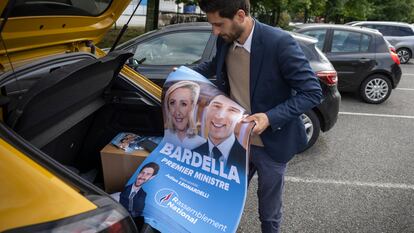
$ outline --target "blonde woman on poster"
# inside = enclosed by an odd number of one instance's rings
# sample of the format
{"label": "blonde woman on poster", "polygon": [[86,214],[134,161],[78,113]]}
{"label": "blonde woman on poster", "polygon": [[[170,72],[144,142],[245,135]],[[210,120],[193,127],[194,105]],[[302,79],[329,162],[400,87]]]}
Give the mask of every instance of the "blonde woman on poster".
{"label": "blonde woman on poster", "polygon": [[174,84],[167,90],[164,100],[164,111],[166,114],[166,121],[164,138],[164,142],[168,142],[185,148],[192,149],[204,143],[205,139],[197,134],[198,132],[195,119],[195,106],[196,106],[200,91],[200,87],[197,83],[190,81],[181,81]]}

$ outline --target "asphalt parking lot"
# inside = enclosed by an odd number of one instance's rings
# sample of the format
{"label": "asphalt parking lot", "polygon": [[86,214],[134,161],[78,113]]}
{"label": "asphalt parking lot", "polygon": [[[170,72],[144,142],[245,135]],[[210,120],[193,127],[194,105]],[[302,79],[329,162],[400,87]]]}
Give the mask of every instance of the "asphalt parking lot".
{"label": "asphalt parking lot", "polygon": [[[342,94],[342,100],[338,122],[332,130],[326,133],[322,133],[316,144],[310,150],[296,156],[289,164],[286,180],[284,199],[284,219],[281,233],[301,232],[368,232],[377,233],[381,232],[404,233],[414,232],[414,101],[414,61],[402,66],[403,76],[398,88],[393,90],[390,98],[381,105],[372,105],[361,102],[354,94]],[[260,225],[257,212],[257,179],[253,179],[250,185],[245,208],[238,232],[260,232]]]}

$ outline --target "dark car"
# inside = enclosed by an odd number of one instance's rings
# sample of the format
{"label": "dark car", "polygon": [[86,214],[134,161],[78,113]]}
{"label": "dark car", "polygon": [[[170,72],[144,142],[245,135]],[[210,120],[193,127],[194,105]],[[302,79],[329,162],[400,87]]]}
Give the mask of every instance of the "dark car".
{"label": "dark car", "polygon": [[165,27],[145,34],[132,39],[118,46],[116,50],[126,50],[130,51],[134,54],[133,58],[128,61],[128,65],[146,76],[160,86],[163,86],[165,80],[168,74],[176,67],[181,65],[185,65],[191,68],[202,62],[211,60],[215,53],[215,47],[216,37],[211,34],[211,26],[207,23],[189,23],[185,24],[178,24]]}
{"label": "dark car", "polygon": [[[135,54],[128,62],[129,65],[162,87],[167,75],[176,67],[182,65],[193,67],[202,62],[211,60],[215,53],[215,44],[217,37],[212,34],[210,24],[201,22],[202,23],[192,23],[172,25],[143,35],[133,39],[117,47],[118,50],[127,50]],[[337,75],[335,70],[328,60],[316,46],[317,40],[298,34],[292,33],[292,35],[299,43],[311,66],[319,78],[323,91],[324,99],[322,103],[302,116],[308,136],[308,148],[314,144],[318,137],[321,129],[324,132],[332,128],[336,122],[339,109],[340,95],[337,89]],[[215,80],[213,76],[211,80],[214,84]]]}
{"label": "dark car", "polygon": [[368,103],[378,104],[383,102],[391,96],[392,89],[396,88],[401,78],[402,73],[400,66],[400,62],[397,54],[393,52],[380,32],[366,28],[360,28],[344,25],[321,24],[309,25],[302,25],[295,31],[303,34],[317,38],[318,42],[317,46],[323,51],[338,73],[339,82],[338,87],[341,92],[358,92],[364,101]]}

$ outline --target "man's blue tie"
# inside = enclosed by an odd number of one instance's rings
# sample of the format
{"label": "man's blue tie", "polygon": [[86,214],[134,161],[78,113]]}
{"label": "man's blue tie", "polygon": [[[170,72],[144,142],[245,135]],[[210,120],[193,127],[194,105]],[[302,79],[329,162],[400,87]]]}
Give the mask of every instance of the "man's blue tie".
{"label": "man's blue tie", "polygon": [[219,162],[219,160],[222,155],[221,151],[215,146],[214,146],[212,150],[214,160],[215,158],[217,162],[218,160]]}
{"label": "man's blue tie", "polygon": [[133,199],[134,197],[137,193],[137,191],[133,191],[133,193],[132,191],[129,197],[129,203],[128,208],[129,212],[132,212],[133,208]]}

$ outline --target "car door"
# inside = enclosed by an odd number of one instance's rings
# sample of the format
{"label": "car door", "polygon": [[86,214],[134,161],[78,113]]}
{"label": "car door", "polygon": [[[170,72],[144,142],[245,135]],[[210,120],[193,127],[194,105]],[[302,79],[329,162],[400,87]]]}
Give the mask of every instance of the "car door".
{"label": "car door", "polygon": [[363,79],[367,76],[369,72],[375,65],[374,38],[368,34],[340,29],[330,29],[333,30],[331,39],[329,41],[326,52],[327,57],[334,67],[338,74],[338,79],[339,81],[338,88],[343,91],[357,91]]}
{"label": "car door", "polygon": [[216,39],[212,37],[210,30],[195,30],[191,31],[187,30],[185,31],[177,31],[167,32],[163,34],[157,34],[143,41],[139,42],[133,47],[132,52],[134,53],[133,60],[133,68],[143,74],[157,84],[157,85],[162,86],[169,73],[176,67],[183,65],[190,67],[193,67],[201,62],[209,60],[211,56],[211,46],[206,45],[215,44],[211,41]]}

